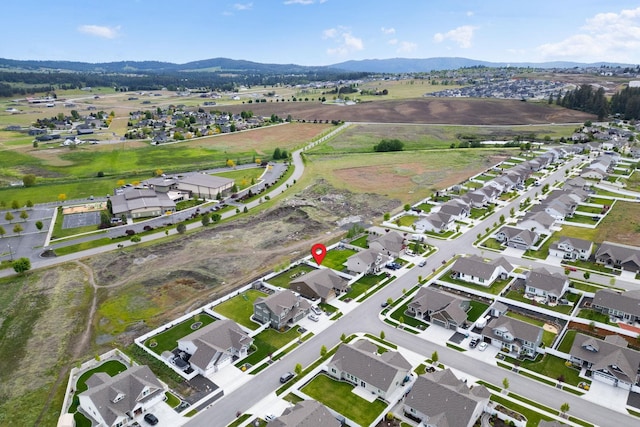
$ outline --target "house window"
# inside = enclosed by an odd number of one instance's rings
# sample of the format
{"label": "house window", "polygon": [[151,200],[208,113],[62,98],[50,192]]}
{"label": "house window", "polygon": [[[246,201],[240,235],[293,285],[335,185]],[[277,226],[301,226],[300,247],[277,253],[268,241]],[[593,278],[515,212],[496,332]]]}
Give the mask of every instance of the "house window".
{"label": "house window", "polygon": [[360,386],[365,387],[366,387],[366,383],[364,381],[360,381]]}
{"label": "house window", "polygon": [[479,278],[479,282],[482,283],[486,282],[485,281],[483,278]]}

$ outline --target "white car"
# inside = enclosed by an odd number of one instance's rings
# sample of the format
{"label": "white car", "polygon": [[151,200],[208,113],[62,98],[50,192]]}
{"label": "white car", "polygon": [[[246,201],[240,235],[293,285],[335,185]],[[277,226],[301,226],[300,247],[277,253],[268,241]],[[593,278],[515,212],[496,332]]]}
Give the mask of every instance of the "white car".
{"label": "white car", "polygon": [[264,419],[266,422],[270,422],[276,419],[276,416],[272,414],[267,414],[264,418]]}
{"label": "white car", "polygon": [[316,315],[312,313],[307,316],[310,320],[311,320],[315,322],[318,322],[319,321],[319,317]]}
{"label": "white car", "polygon": [[477,349],[480,351],[485,351],[488,346],[489,345],[485,342],[482,342],[477,345]]}
{"label": "white car", "polygon": [[311,310],[317,315],[320,316],[323,312],[319,307],[315,306],[311,306]]}

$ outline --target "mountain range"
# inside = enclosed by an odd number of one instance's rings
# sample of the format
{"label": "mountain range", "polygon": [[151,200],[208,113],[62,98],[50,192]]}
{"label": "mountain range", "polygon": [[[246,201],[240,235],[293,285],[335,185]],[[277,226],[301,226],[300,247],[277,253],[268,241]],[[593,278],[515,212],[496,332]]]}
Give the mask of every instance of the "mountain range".
{"label": "mountain range", "polygon": [[164,73],[187,72],[230,72],[272,74],[311,73],[317,72],[338,71],[374,73],[409,73],[456,69],[475,66],[498,67],[512,66],[517,67],[548,68],[599,67],[635,67],[635,65],[600,62],[590,64],[574,62],[515,63],[491,62],[459,57],[437,57],[433,58],[402,58],[353,60],[325,66],[305,66],[293,64],[271,64],[225,58],[213,58],[180,64],[157,61],[125,61],[98,63],[44,60],[17,60],[0,58],[0,70],[11,71],[51,71],[113,73]]}

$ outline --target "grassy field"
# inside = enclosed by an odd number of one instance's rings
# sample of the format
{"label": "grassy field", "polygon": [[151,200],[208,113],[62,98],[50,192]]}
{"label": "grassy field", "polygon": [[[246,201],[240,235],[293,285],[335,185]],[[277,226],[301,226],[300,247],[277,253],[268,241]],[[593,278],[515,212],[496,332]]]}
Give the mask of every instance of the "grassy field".
{"label": "grassy field", "polygon": [[260,326],[249,318],[253,315],[253,304],[256,299],[260,297],[266,297],[266,294],[258,290],[250,289],[214,307],[213,310],[234,321],[253,330]]}
{"label": "grassy field", "polygon": [[467,320],[470,322],[474,322],[485,312],[489,305],[478,301],[470,301],[470,309],[467,313]]}
{"label": "grassy field", "polygon": [[338,249],[328,250],[322,264],[327,267],[341,272],[345,268],[344,264],[349,257],[357,252],[351,249],[344,249],[336,250]]}
{"label": "grassy field", "polygon": [[[160,355],[165,351],[170,351],[177,347],[177,341],[195,331],[192,327],[196,322],[202,323],[201,328],[209,324],[213,323],[216,319],[207,314],[203,313],[195,316],[193,318],[174,326],[167,330],[160,333],[145,341],[145,345],[158,355]],[[155,342],[155,346],[150,345]]]}
{"label": "grassy field", "polygon": [[297,338],[300,334],[295,327],[283,333],[270,328],[263,331],[255,336],[253,345],[256,347],[256,351],[252,353],[246,358],[239,362],[240,365],[247,363],[253,365],[259,362],[268,356],[274,354],[279,349],[288,343]]}
{"label": "grassy field", "polygon": [[322,403],[360,425],[370,425],[379,414],[386,408],[386,404],[380,400],[376,400],[370,403],[352,392],[353,385],[343,382],[337,381],[323,374],[317,376],[310,382],[301,389],[305,393],[314,399]]}
{"label": "grassy field", "polygon": [[300,276],[300,273],[306,273],[315,270],[314,268],[306,264],[300,264],[273,277],[268,280],[268,283],[272,284],[272,285],[284,288],[288,288],[291,281]]}
{"label": "grassy field", "polygon": [[345,297],[355,299],[361,295],[367,292],[375,286],[385,278],[384,273],[379,275],[366,275],[362,277],[351,285],[351,290],[345,294]]}
{"label": "grassy field", "polygon": [[265,169],[263,168],[255,167],[257,168],[241,169],[227,172],[217,173],[214,175],[228,178],[234,180],[239,190],[249,187],[253,183],[257,182],[260,176],[264,173]]}

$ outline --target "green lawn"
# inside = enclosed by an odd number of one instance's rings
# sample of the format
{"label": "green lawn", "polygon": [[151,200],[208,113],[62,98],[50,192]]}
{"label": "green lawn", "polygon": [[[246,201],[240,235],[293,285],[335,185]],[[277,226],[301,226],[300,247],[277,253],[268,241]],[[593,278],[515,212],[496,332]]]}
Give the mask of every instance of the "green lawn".
{"label": "green lawn", "polygon": [[422,210],[422,212],[427,213],[431,212],[430,211],[434,206],[434,205],[427,203],[422,203],[418,205],[417,204],[416,208]]}
{"label": "green lawn", "polygon": [[549,310],[565,314],[570,314],[574,307],[570,305],[560,305],[552,306],[544,304],[540,304],[533,300],[526,298],[520,291],[512,290],[505,294],[507,298],[522,302],[534,306],[539,306]]}
{"label": "green lawn", "polygon": [[103,372],[112,377],[126,370],[127,368],[122,362],[115,360],[109,360],[94,368],[83,373],[78,379],[75,387],[75,391],[72,404],[71,405],[68,412],[72,413],[76,412],[79,402],[78,395],[87,390],[86,381],[95,373]]}
{"label": "green lawn", "polygon": [[166,397],[167,398],[165,402],[172,408],[174,408],[180,404],[181,400],[172,393],[168,391],[164,393]]}
{"label": "green lawn", "polygon": [[257,181],[260,176],[264,173],[265,169],[258,167],[254,167],[256,168],[242,169],[219,173],[213,174],[216,176],[227,177],[225,178],[233,179],[239,190],[245,189],[250,186]]}
{"label": "green lawn", "polygon": [[551,421],[551,418],[547,416],[544,416],[537,412],[498,395],[492,394],[490,400],[499,403],[503,406],[521,414],[527,419],[527,427],[536,427],[541,420]]}
{"label": "green lawn", "polygon": [[234,321],[253,330],[257,329],[260,326],[249,318],[253,315],[253,302],[259,297],[265,297],[268,295],[258,290],[250,289],[214,307],[213,310]]}
{"label": "green lawn", "polygon": [[586,216],[577,214],[575,215],[576,216],[564,218],[566,222],[579,223],[591,225],[595,225],[598,222],[599,218],[594,220],[592,216]]}
{"label": "green lawn", "polygon": [[316,377],[301,390],[311,397],[362,426],[368,426],[384,411],[387,405],[382,400],[376,400],[370,403],[352,392],[354,386],[348,383],[334,380],[323,374]]}
{"label": "green lawn", "polygon": [[488,209],[471,208],[471,212],[470,213],[469,218],[473,219],[477,219],[480,218],[488,213]]}
{"label": "green lawn", "polygon": [[351,290],[343,296],[349,298],[355,299],[380,283],[386,277],[385,273],[377,275],[366,275],[362,277],[351,285]]}
{"label": "green lawn", "polygon": [[582,309],[578,311],[577,317],[583,318],[594,321],[599,322],[604,324],[615,325],[609,321],[609,316],[591,309]]}
{"label": "green lawn", "polygon": [[[145,341],[145,345],[158,355],[160,355],[165,351],[170,351],[177,347],[177,340],[182,338],[195,331],[192,327],[192,325],[197,322],[202,322],[201,328],[202,327],[214,322],[216,319],[206,313],[202,313],[193,317],[190,319],[172,327],[169,329],[160,333]],[[157,344],[154,346],[149,345],[153,342]]]}
{"label": "green lawn", "polygon": [[567,330],[563,339],[557,349],[560,351],[568,354],[570,351],[576,336],[577,331],[575,330]]}
{"label": "green lawn", "polygon": [[428,326],[428,324],[420,320],[405,313],[409,304],[412,301],[409,299],[390,314],[391,318],[399,322],[403,320],[404,324],[415,327],[419,329],[425,330]]}
{"label": "green lawn", "polygon": [[548,377],[557,380],[559,376],[564,376],[564,382],[571,385],[576,386],[582,381],[584,381],[579,375],[580,371],[572,367],[565,366],[565,360],[556,356],[545,354],[541,360],[531,361],[522,361],[521,364],[522,367]]}
{"label": "green lawn", "polygon": [[272,285],[284,288],[289,288],[289,283],[296,278],[300,276],[302,272],[307,273],[316,269],[306,264],[300,264],[277,275],[269,279],[268,282]]}
{"label": "green lawn", "polygon": [[368,248],[368,242],[367,244],[368,239],[368,235],[363,235],[351,241],[350,244],[356,246],[363,248]]}
{"label": "green lawn", "polygon": [[470,309],[467,313],[467,320],[470,322],[474,322],[485,312],[489,305],[478,301],[470,301]]}
{"label": "green lawn", "polygon": [[355,250],[347,249],[332,249],[327,252],[322,264],[327,267],[333,269],[337,271],[341,271],[345,269],[344,264],[349,257],[357,252]]}
{"label": "green lawn", "polygon": [[271,328],[267,329],[255,336],[253,345],[257,349],[247,357],[236,364],[236,366],[242,365],[246,363],[254,365],[270,355],[276,354],[274,353],[286,344],[300,336],[300,334],[297,327],[294,327],[283,333]]}
{"label": "green lawn", "polygon": [[396,224],[399,226],[410,227],[419,219],[419,217],[414,215],[403,215],[396,220]]}
{"label": "green lawn", "polygon": [[581,290],[586,292],[590,292],[594,293],[598,291],[599,290],[603,289],[602,287],[593,285],[583,282],[576,281],[572,281],[571,280],[570,285],[576,289]]}
{"label": "green lawn", "polygon": [[497,239],[491,238],[487,238],[482,244],[482,246],[487,248],[496,250],[501,251],[504,249],[501,243],[496,240]]}

